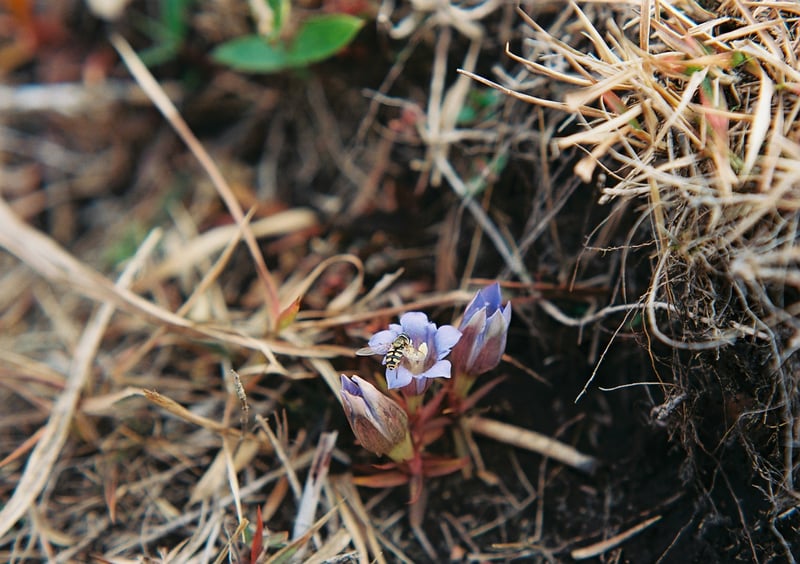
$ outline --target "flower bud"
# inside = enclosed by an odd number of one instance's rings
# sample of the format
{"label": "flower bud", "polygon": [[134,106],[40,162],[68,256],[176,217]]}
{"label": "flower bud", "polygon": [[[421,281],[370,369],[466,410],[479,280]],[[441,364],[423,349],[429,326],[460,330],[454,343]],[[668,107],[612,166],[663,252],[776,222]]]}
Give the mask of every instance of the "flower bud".
{"label": "flower bud", "polygon": [[506,346],[507,334],[511,316],[511,306],[509,302],[501,310],[501,297],[499,284],[495,283],[477,292],[466,309],[459,329],[462,334],[461,338],[452,349],[450,356],[455,374],[476,376],[495,368],[499,363]]}
{"label": "flower bud", "polygon": [[344,410],[354,434],[364,448],[379,455],[387,455],[395,461],[405,461],[413,457],[413,450],[408,427],[408,416],[398,403],[383,394],[371,384],[357,376],[348,377],[341,374],[341,396]]}

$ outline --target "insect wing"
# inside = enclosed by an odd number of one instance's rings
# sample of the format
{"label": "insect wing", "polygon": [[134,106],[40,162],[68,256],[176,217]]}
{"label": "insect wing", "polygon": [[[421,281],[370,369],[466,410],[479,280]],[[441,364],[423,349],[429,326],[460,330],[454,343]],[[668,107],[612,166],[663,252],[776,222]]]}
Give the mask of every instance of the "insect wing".
{"label": "insect wing", "polygon": [[369,356],[377,354],[384,354],[378,352],[374,350],[370,347],[365,347],[357,350],[355,354],[359,356]]}

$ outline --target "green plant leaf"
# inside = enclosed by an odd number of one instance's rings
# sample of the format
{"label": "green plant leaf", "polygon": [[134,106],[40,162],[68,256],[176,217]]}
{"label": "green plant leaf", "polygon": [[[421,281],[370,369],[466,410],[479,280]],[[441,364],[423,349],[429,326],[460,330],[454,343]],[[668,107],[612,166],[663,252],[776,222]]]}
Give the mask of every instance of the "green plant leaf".
{"label": "green plant leaf", "polygon": [[274,21],[273,23],[274,27],[274,36],[277,37],[280,33],[287,18],[291,5],[290,0],[266,0],[267,4],[273,13]]}
{"label": "green plant leaf", "polygon": [[309,19],[304,23],[293,42],[290,51],[292,57],[297,66],[303,66],[330,57],[351,42],[365,22],[360,18],[345,14],[328,14]]}
{"label": "green plant leaf", "polygon": [[239,37],[216,47],[211,55],[216,62],[224,64],[236,70],[250,72],[261,72],[265,73],[276,72],[288,67],[288,58],[284,44],[270,44],[263,37],[254,34]]}
{"label": "green plant leaf", "polygon": [[240,71],[266,73],[276,72],[289,68],[303,67],[331,56],[347,45],[355,36],[364,23],[360,18],[344,14],[333,14],[320,16],[307,20],[290,43],[270,43],[260,36],[254,35],[243,36],[232,40],[217,47],[211,54],[214,60]]}
{"label": "green plant leaf", "polygon": [[147,20],[139,24],[147,35],[151,36],[154,42],[152,46],[139,52],[140,59],[149,67],[164,63],[175,58],[184,42],[187,32],[187,25],[186,21],[188,10],[193,0],[161,0],[159,20]]}

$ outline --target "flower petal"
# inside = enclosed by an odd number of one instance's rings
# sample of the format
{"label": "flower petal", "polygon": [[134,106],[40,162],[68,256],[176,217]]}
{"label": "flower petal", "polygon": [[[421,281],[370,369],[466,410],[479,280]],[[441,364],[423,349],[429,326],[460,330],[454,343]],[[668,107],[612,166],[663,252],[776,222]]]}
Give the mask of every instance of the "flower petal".
{"label": "flower petal", "polygon": [[401,388],[409,384],[413,378],[413,374],[404,366],[401,365],[395,369],[387,369],[386,372],[387,385],[389,389],[394,389]]}
{"label": "flower petal", "polygon": [[358,395],[360,394],[358,385],[353,382],[346,375],[340,375],[341,389],[344,392],[350,395]]}
{"label": "flower petal", "polygon": [[357,386],[360,391],[360,393],[371,410],[375,411],[374,406],[378,406],[381,402],[385,401],[385,397],[375,386],[356,375],[351,376],[352,382]]}
{"label": "flower petal", "polygon": [[482,308],[472,313],[472,315],[468,318],[465,314],[459,326],[459,330],[465,335],[468,333],[474,334],[483,332],[486,322],[486,309]]}
{"label": "flower petal", "polygon": [[371,348],[374,354],[385,355],[398,335],[397,332],[390,330],[383,330],[373,335],[370,339],[368,343],[369,348]]}
{"label": "flower petal", "polygon": [[426,371],[420,374],[415,376],[417,379],[428,378],[451,378],[451,364],[449,360],[441,360],[438,361]]}
{"label": "flower petal", "polygon": [[511,302],[509,301],[506,305],[503,311],[503,316],[505,320],[507,328],[510,323],[511,317]]}
{"label": "flower petal", "polygon": [[341,379],[342,387],[340,391],[342,405],[353,432],[363,447],[379,455],[388,454],[395,459],[407,460],[413,454],[409,435],[407,414],[394,400],[384,395],[370,383],[356,376],[349,379],[342,374]]}
{"label": "flower petal", "polygon": [[466,308],[464,315],[464,320],[469,320],[474,313],[481,309],[487,309],[490,315],[501,306],[501,298],[500,285],[496,282],[478,291]]}
{"label": "flower petal", "polygon": [[403,330],[412,340],[415,344],[418,343],[426,342],[428,334],[430,323],[426,314],[421,312],[406,312],[400,318],[400,324]]}
{"label": "flower petal", "polygon": [[478,291],[467,307],[459,327],[462,332],[461,338],[453,348],[449,357],[453,365],[453,369],[457,377],[462,374],[476,376],[490,370],[498,365],[506,346],[507,334],[511,317],[511,303],[507,302],[504,308],[501,304],[501,294],[499,284],[495,283]]}
{"label": "flower petal", "polygon": [[434,337],[434,343],[437,354],[437,360],[441,360],[445,356],[446,356],[461,337],[461,331],[450,325],[444,325],[438,329]]}
{"label": "flower petal", "polygon": [[414,377],[411,383],[404,388],[403,391],[404,394],[412,396],[416,396],[424,394],[431,382],[431,381],[426,378],[422,377]]}
{"label": "flower petal", "polygon": [[477,353],[471,360],[474,370],[478,373],[485,372],[494,368],[498,365],[504,352],[506,347],[508,324],[503,315],[493,315],[490,319],[487,329],[483,336],[483,341],[480,346],[476,348]]}

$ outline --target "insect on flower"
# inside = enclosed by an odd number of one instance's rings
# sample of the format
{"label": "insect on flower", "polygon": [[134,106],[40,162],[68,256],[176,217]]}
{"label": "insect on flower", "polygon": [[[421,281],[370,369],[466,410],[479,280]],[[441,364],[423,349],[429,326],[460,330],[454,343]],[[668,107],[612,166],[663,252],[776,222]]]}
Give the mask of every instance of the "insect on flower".
{"label": "insect on flower", "polygon": [[431,378],[450,378],[451,363],[444,359],[461,336],[460,331],[448,324],[437,328],[435,323],[430,322],[423,312],[406,312],[400,318],[400,324],[390,324],[388,329],[374,334],[369,341],[369,346],[358,350],[357,355],[382,355],[387,383],[389,389],[403,388],[406,393],[413,395],[421,395],[430,383]]}
{"label": "insect on flower", "polygon": [[396,370],[403,358],[410,358],[415,353],[410,335],[401,332],[392,340],[378,346],[373,349],[372,347],[365,347],[355,351],[358,356],[367,356],[377,354],[382,354],[384,358],[382,363],[389,369]]}
{"label": "insect on flower", "polygon": [[396,369],[411,348],[411,339],[406,333],[400,333],[394,340],[391,345],[384,358],[383,364],[390,369]]}

